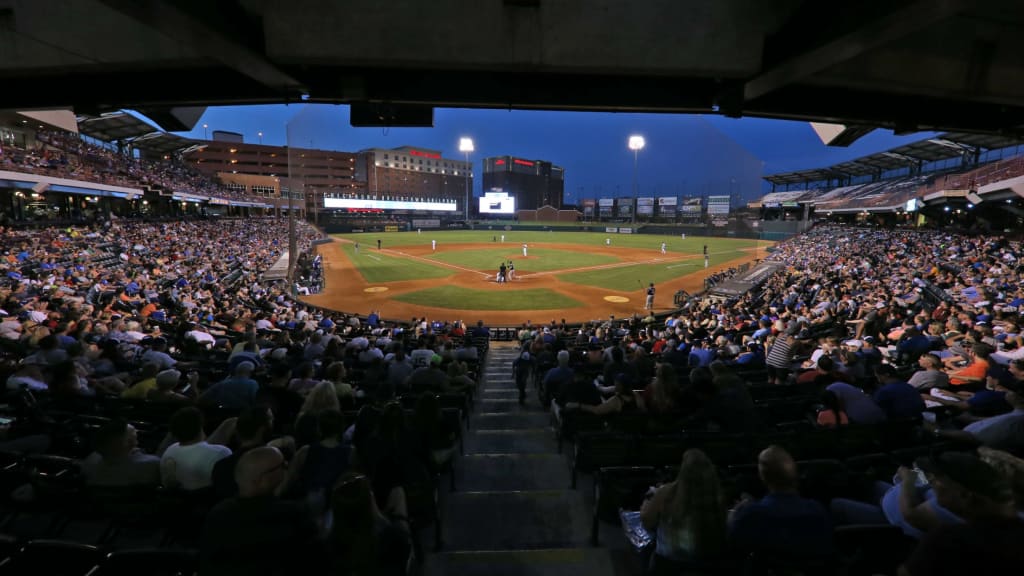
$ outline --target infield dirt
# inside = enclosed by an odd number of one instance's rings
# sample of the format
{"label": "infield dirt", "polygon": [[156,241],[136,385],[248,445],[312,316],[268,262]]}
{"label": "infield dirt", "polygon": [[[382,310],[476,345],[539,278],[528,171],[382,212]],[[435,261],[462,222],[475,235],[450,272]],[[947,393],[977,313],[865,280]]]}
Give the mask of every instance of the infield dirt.
{"label": "infield dirt", "polygon": [[[528,320],[538,324],[563,319],[571,323],[605,319],[611,314],[622,318],[637,313],[643,314],[644,294],[639,285],[635,291],[621,291],[561,281],[556,276],[572,272],[607,269],[633,265],[663,263],[667,266],[694,264],[692,272],[656,285],[655,312],[672,310],[673,293],[681,289],[692,293],[702,290],[705,275],[766,256],[765,247],[743,249],[745,256],[715,264],[704,270],[702,255],[662,254],[657,250],[609,246],[582,246],[578,244],[531,243],[531,248],[572,251],[586,249],[589,253],[612,255],[621,262],[584,267],[532,273],[517,270],[516,279],[504,285],[494,282],[495,271],[475,270],[430,259],[433,252],[429,246],[406,246],[395,249],[385,249],[380,252],[393,257],[415,259],[453,270],[453,274],[447,278],[397,281],[379,284],[367,283],[341,247],[347,240],[336,239],[332,243],[320,245],[317,249],[323,257],[325,289],[319,294],[302,297],[308,303],[330,309],[364,315],[375,309],[385,319],[402,320],[424,316],[432,320],[462,320],[470,323],[481,320],[490,325],[517,325]],[[579,301],[584,306],[555,310],[465,310],[409,304],[395,300],[395,296],[437,286],[442,283],[454,284],[473,289],[499,291],[523,288],[551,290]],[[492,243],[444,244],[444,252],[493,248]],[[511,245],[504,258],[518,263],[527,262],[534,257],[523,257],[517,246]],[[604,298],[626,297],[628,302],[610,302]],[[364,249],[365,253],[372,254],[377,251]]]}

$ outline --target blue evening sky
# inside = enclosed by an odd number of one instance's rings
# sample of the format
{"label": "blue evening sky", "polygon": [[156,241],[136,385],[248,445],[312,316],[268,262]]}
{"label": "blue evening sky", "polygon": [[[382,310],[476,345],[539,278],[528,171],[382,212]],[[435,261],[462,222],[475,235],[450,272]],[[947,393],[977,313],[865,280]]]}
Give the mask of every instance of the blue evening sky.
{"label": "blue evening sky", "polygon": [[[460,109],[436,109],[433,128],[351,128],[347,106],[300,104],[220,107],[208,109],[193,131],[181,135],[204,138],[204,122],[211,132],[219,130],[243,133],[246,142],[259,142],[257,133],[262,131],[264,144],[356,151],[366,148],[410,145],[440,150],[446,158],[459,158],[458,137],[472,136],[477,150],[471,156],[479,175],[481,158],[506,154],[551,161],[565,168],[567,202],[585,198],[632,196],[634,157],[626,145],[629,134],[642,134],[647,141],[637,160],[637,184],[640,196],[732,194],[749,201],[764,192],[760,176],[779,172],[822,167],[930,137],[930,132],[897,137],[887,130],[877,130],[847,148],[825,147],[807,122],[688,115]],[[475,178],[476,194],[481,192],[482,178]]]}

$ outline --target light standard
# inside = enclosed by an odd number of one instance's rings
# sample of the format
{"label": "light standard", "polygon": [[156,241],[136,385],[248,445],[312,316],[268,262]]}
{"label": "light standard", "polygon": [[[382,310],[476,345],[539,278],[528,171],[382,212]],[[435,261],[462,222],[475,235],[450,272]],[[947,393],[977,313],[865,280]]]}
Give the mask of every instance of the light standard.
{"label": "light standard", "polygon": [[637,220],[637,200],[638,196],[637,177],[638,153],[645,145],[645,140],[643,136],[639,135],[631,135],[628,139],[628,148],[634,151],[633,189],[634,195],[634,202],[632,216],[634,224]]}
{"label": "light standard", "polygon": [[465,175],[466,184],[465,189],[465,203],[464,207],[465,215],[465,221],[469,223],[469,209],[470,187],[470,178],[472,174],[472,168],[469,164],[469,156],[474,150],[474,143],[472,139],[467,137],[462,137],[459,141],[459,151],[465,153],[467,166],[470,170]]}
{"label": "light standard", "polygon": [[258,132],[259,144],[262,145],[263,133],[264,132],[260,131]]}
{"label": "light standard", "polygon": [[204,140],[209,140],[208,133],[208,124],[204,123],[202,126],[204,130]]}

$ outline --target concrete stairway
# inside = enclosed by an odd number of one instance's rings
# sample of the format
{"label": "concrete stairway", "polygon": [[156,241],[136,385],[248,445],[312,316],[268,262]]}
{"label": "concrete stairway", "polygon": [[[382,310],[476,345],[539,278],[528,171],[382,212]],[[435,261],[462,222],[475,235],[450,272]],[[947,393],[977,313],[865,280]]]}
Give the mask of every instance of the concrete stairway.
{"label": "concrete stairway", "polygon": [[566,456],[558,453],[548,414],[538,403],[535,390],[530,389],[525,407],[520,405],[512,373],[512,364],[518,353],[513,343],[495,342],[488,353],[475,406],[465,440],[466,454],[457,461],[457,491],[444,494],[441,502],[444,519],[444,551],[426,557],[425,573],[430,575],[501,576],[537,575],[584,576],[603,576],[617,574],[609,551],[589,545],[590,505],[587,490],[569,490],[569,466]]}

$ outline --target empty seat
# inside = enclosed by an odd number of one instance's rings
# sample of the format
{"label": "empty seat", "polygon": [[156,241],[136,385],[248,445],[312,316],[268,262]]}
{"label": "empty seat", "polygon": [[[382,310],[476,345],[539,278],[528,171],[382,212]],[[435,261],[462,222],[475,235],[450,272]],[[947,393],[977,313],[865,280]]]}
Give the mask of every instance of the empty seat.
{"label": "empty seat", "polygon": [[89,576],[134,576],[144,574],[148,576],[190,576],[196,574],[198,569],[198,556],[194,551],[156,548],[151,549],[137,549],[116,551],[109,554],[101,563],[98,569]]}
{"label": "empty seat", "polygon": [[53,576],[85,576],[101,561],[102,555],[100,549],[91,545],[55,540],[33,540],[24,545],[0,571],[5,576],[36,576],[40,575]]}

